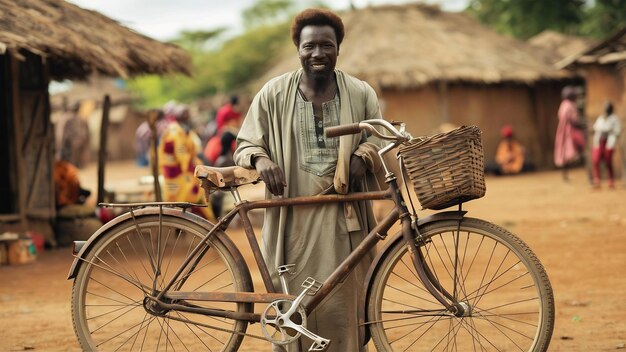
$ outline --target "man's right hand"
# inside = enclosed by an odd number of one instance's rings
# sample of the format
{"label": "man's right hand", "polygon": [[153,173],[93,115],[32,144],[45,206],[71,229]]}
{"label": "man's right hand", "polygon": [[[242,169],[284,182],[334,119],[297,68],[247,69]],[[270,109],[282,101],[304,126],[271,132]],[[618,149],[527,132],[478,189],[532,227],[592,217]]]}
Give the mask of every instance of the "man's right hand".
{"label": "man's right hand", "polygon": [[266,157],[262,156],[255,158],[254,165],[261,179],[265,182],[266,186],[270,192],[274,195],[283,195],[285,185],[286,186],[284,174],[278,165]]}

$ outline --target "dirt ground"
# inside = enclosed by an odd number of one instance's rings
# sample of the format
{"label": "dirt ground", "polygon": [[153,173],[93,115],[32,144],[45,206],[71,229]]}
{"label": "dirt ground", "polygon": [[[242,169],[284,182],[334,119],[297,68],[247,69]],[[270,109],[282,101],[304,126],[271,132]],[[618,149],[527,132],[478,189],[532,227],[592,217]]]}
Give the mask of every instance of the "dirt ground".
{"label": "dirt ground", "polygon": [[[548,273],[554,290],[556,303],[556,323],[550,351],[611,351],[623,349],[626,342],[626,276],[624,272],[626,264],[626,189],[622,182],[613,191],[605,187],[599,190],[591,189],[583,168],[571,172],[569,182],[564,182],[559,172],[544,172],[503,178],[487,177],[487,197],[470,203],[465,206],[469,216],[482,218],[506,227],[526,241],[542,261]],[[35,263],[18,266],[0,266],[0,351],[76,351],[80,349],[72,328],[70,301],[72,282],[65,279],[72,260],[70,249],[64,248],[42,252]],[[133,179],[148,173],[147,169],[137,169],[130,163],[109,166],[107,173],[107,185],[126,179]],[[240,351],[270,351],[268,343],[246,338]],[[95,170],[92,166],[81,174],[90,188],[95,191]],[[240,230],[230,233],[231,237],[238,237]]]}

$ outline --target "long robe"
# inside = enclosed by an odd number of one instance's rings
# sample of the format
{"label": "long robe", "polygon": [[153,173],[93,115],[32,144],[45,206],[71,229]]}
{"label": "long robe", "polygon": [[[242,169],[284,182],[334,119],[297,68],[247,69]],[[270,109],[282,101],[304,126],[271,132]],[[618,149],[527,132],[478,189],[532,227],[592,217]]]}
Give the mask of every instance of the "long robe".
{"label": "long robe", "polygon": [[564,99],[560,105],[558,113],[558,124],[555,138],[554,153],[554,162],[557,167],[561,167],[576,161],[580,156],[580,151],[584,145],[584,136],[581,131],[573,127],[581,121],[576,107],[572,100]]}
{"label": "long robe", "polygon": [[[299,70],[279,76],[267,83],[255,97],[238,136],[235,162],[240,166],[252,168],[251,159],[256,156],[267,156],[284,171],[286,182],[285,195],[289,197],[315,195],[332,186],[341,194],[349,192],[349,160],[354,153],[365,160],[370,172],[367,182],[363,182],[358,186],[369,190],[375,183],[372,176],[382,170],[376,154],[377,148],[361,135],[341,136],[336,156],[336,166],[322,163],[309,163],[303,140],[308,129],[298,125],[296,108],[308,108],[297,101],[298,86],[303,70]],[[295,274],[288,276],[289,293],[296,295],[302,291],[301,284],[308,276],[323,282],[341,262],[361,241],[375,223],[370,201],[348,204],[333,204],[265,209],[262,250],[276,288],[280,288],[276,267],[286,264],[295,264]],[[308,318],[308,329],[331,341],[330,351],[358,351],[357,306],[366,271],[372,260],[368,255],[350,275]],[[336,70],[336,77],[339,90],[339,122],[343,124],[381,117],[380,110],[375,92],[367,83]],[[310,343],[306,338],[301,338],[304,351]],[[285,350],[298,351],[297,345],[292,344]],[[329,121],[324,121],[325,128],[333,124]],[[266,197],[273,197],[267,190]]]}

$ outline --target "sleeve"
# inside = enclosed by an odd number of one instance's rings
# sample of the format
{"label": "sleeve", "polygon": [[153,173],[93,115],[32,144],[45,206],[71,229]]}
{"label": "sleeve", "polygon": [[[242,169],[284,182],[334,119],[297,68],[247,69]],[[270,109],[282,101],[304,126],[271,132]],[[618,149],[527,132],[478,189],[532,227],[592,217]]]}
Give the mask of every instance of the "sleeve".
{"label": "sleeve", "polygon": [[617,144],[617,140],[619,136],[621,133],[621,126],[620,119],[616,117],[615,116],[612,120],[610,133],[607,140],[607,148],[614,149],[615,145]]}
{"label": "sleeve", "polygon": [[267,138],[268,134],[270,112],[268,108],[269,105],[265,88],[257,94],[253,100],[239,132],[237,138],[237,147],[234,154],[234,158],[236,165],[250,169],[255,168],[252,164],[252,158],[259,156],[264,156],[269,157],[268,139]]}

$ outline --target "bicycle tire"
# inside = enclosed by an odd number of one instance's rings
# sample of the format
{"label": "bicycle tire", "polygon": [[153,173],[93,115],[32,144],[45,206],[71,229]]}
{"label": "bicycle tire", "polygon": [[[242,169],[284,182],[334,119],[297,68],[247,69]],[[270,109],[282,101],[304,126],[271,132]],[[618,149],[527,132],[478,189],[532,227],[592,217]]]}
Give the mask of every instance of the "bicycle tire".
{"label": "bicycle tire", "polygon": [[419,228],[423,241],[418,247],[431,273],[445,290],[469,307],[469,316],[458,317],[448,312],[423,286],[419,280],[402,236],[393,245],[389,246],[373,276],[367,301],[368,324],[373,341],[378,351],[476,351],[524,351],[543,352],[547,350],[554,326],[554,299],[548,276],[538,259],[525,243],[515,235],[498,226],[479,219],[465,218],[460,222],[456,220],[444,220],[426,224]]}
{"label": "bicycle tire", "polygon": [[[83,350],[94,351],[171,350],[237,351],[247,329],[247,322],[176,311],[164,311],[149,313],[145,304],[146,292],[153,296],[168,282],[184,259],[206,234],[212,225],[202,226],[182,216],[163,214],[145,214],[130,218],[113,227],[100,237],[86,255],[74,282],[72,293],[72,313],[74,329]],[[251,291],[252,286],[249,272],[242,257],[223,232],[217,231],[209,241],[210,245],[206,253],[183,282],[179,279],[180,291],[209,291],[236,292]],[[204,302],[192,301],[197,306],[248,312],[253,308],[243,303]]]}

